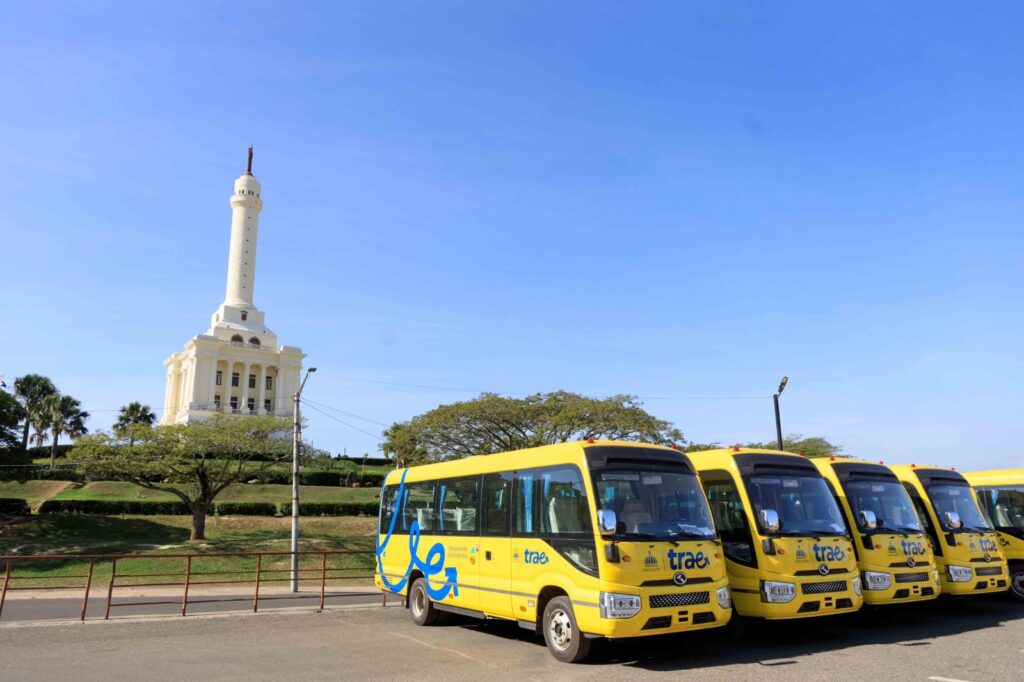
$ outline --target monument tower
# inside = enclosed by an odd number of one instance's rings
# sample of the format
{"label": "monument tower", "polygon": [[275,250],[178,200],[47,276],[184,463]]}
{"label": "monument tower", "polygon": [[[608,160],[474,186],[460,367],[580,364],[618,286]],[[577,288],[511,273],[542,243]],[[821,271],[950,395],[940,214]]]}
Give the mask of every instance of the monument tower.
{"label": "monument tower", "polygon": [[220,413],[259,415],[289,413],[292,394],[296,391],[304,353],[298,347],[278,346],[276,334],[265,326],[264,315],[254,304],[254,292],[259,219],[263,206],[260,183],[252,174],[253,150],[250,146],[246,172],[236,180],[231,198],[232,218],[225,299],[212,317],[210,329],[186,342],[183,350],[172,355],[164,361],[167,379],[162,424],[182,423]]}

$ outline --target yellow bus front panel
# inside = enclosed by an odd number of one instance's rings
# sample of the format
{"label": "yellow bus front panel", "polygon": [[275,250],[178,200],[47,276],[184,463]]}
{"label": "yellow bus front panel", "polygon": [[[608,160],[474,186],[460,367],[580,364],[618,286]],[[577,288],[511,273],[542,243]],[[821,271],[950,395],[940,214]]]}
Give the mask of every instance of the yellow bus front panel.
{"label": "yellow bus front panel", "polygon": [[[742,616],[770,619],[807,618],[856,611],[862,604],[861,583],[853,550],[841,514],[820,473],[807,459],[790,453],[735,448],[688,454],[700,474],[712,508],[723,547],[735,611]],[[763,510],[778,517],[779,528],[770,531],[759,517]]]}
{"label": "yellow bus front panel", "polygon": [[934,599],[938,597],[941,587],[939,574],[929,542],[909,496],[892,471],[885,466],[851,458],[830,457],[812,460],[829,483],[842,511],[853,540],[866,604],[885,605]]}
{"label": "yellow bus front panel", "polygon": [[953,470],[930,466],[894,465],[891,469],[899,479],[910,496],[931,542],[941,580],[941,591],[943,595],[964,596],[1006,591],[1009,586],[1007,563],[999,547],[998,535],[992,529],[979,508],[972,489],[963,476]]}

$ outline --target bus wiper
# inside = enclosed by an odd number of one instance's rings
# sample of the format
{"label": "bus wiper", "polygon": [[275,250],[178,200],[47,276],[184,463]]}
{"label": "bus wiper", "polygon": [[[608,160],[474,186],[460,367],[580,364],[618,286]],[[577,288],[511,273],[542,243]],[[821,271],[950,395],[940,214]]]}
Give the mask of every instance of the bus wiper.
{"label": "bus wiper", "polygon": [[903,535],[907,535],[908,531],[904,529],[892,527],[882,526],[875,526],[877,527],[873,530],[877,533],[893,533]]}
{"label": "bus wiper", "polygon": [[818,533],[807,531],[781,531],[773,534],[773,535],[779,537],[809,537],[815,539],[816,541],[820,541],[822,537],[820,533]]}
{"label": "bus wiper", "polygon": [[668,531],[675,537],[681,537],[691,539],[709,540],[714,538],[715,536],[704,533],[680,531]]}
{"label": "bus wiper", "polygon": [[678,542],[670,537],[667,537],[650,533],[633,532],[625,534],[625,538],[636,538],[670,542],[674,546],[678,546]]}

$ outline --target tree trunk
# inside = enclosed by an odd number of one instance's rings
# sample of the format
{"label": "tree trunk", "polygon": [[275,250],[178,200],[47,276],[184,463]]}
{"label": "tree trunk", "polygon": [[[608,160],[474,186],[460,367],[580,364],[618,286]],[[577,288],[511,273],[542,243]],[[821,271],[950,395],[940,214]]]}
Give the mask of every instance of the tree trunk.
{"label": "tree trunk", "polygon": [[23,436],[23,449],[26,453],[28,451],[28,447],[30,435],[31,419],[26,411],[25,423],[24,427]]}
{"label": "tree trunk", "polygon": [[201,502],[195,502],[192,507],[192,524],[190,540],[194,541],[201,540],[205,540],[205,528],[207,512],[207,507],[205,503]]}
{"label": "tree trunk", "polygon": [[51,456],[50,470],[55,469],[55,461],[58,447],[59,431],[55,428],[52,435]]}

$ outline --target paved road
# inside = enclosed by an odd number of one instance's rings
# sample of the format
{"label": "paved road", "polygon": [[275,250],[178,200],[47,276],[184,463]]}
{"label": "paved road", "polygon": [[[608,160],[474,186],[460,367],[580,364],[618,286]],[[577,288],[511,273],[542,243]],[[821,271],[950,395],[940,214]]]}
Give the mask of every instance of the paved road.
{"label": "paved road", "polygon": [[1024,671],[1024,608],[1006,602],[984,601],[961,606],[942,604],[772,626],[736,644],[714,634],[658,637],[605,646],[596,661],[571,667],[554,661],[543,646],[513,624],[469,621],[428,628],[414,627],[402,607],[336,609],[317,614],[306,610],[263,614],[91,623],[40,627],[12,625],[0,627],[0,667],[6,680],[74,680],[146,679],[150,680],[415,679],[482,680],[633,679],[638,675],[678,679],[681,673],[700,680],[914,680],[1019,681]]}
{"label": "paved road", "polygon": [[[33,599],[8,599],[4,605],[0,624],[35,621],[76,619],[80,617],[82,599],[70,598],[37,598]],[[161,597],[142,597],[116,596],[112,603],[111,618],[131,616],[165,616],[181,614],[181,593],[169,593]],[[197,615],[252,609],[252,593],[242,594],[200,594],[191,596],[187,613]],[[259,606],[261,612],[284,608],[297,608],[315,609],[319,607],[319,592],[292,598],[283,594],[269,594],[261,595]],[[381,604],[380,592],[361,594],[328,595],[325,604],[330,607],[360,604]],[[86,615],[87,619],[102,619],[105,611],[105,594],[94,593],[90,599]],[[214,602],[203,602],[208,599],[219,600]],[[392,601],[401,601],[396,597],[392,597]]]}

